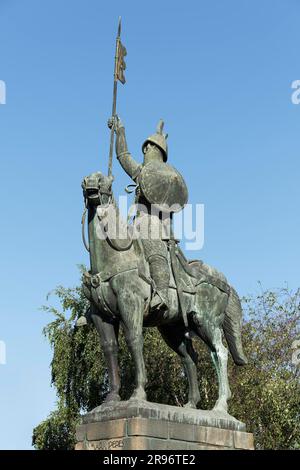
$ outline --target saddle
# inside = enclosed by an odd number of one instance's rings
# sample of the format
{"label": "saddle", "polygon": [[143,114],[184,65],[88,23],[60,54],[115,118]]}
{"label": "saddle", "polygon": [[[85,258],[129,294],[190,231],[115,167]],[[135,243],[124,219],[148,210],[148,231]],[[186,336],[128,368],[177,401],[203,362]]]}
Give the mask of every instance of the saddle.
{"label": "saddle", "polygon": [[[176,240],[164,240],[168,247],[168,258],[170,273],[170,288],[174,288],[185,293],[195,294],[197,286],[202,283],[207,283],[212,285],[229,295],[230,291],[230,287],[224,275],[202,261],[200,260],[187,260]],[[148,283],[152,284],[152,280],[150,279],[149,266],[144,257],[142,245],[139,240],[135,240],[134,246],[139,259],[138,268],[139,276]]]}
{"label": "saddle", "polygon": [[[207,283],[214,286],[229,295],[230,288],[225,277],[215,269],[198,260],[187,260],[179,246],[177,240],[171,239],[166,241],[168,249],[168,261],[170,273],[170,288],[174,288],[177,292],[178,299],[183,320],[186,328],[188,329],[188,318],[187,305],[184,299],[184,293],[194,295],[196,294],[197,288],[201,283]],[[149,267],[142,252],[143,250],[141,243],[137,243],[138,257],[139,261],[138,270],[139,276],[147,282],[152,283],[150,278]],[[153,285],[153,290],[156,288]]]}

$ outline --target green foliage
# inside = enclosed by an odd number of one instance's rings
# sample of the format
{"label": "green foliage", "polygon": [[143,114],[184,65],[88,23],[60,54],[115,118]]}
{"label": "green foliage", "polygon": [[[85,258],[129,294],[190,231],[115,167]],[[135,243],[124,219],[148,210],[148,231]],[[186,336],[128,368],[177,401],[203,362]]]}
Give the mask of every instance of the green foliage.
{"label": "green foliage", "polygon": [[[239,368],[229,361],[229,378],[233,395],[230,405],[230,413],[247,424],[248,431],[254,433],[256,448],[283,449],[291,449],[300,448],[300,369],[291,364],[292,354],[292,344],[299,336],[300,290],[291,294],[286,288],[276,292],[266,291],[255,297],[244,299],[245,322],[243,328],[243,342],[249,362],[248,366]],[[54,315],[54,320],[43,330],[53,349],[53,358],[51,363],[52,383],[57,390],[58,400],[57,410],[33,430],[33,445],[38,449],[72,449],[74,445],[74,432],[80,413],[93,409],[103,401],[107,392],[107,375],[103,356],[95,328],[90,325],[79,328],[75,327],[76,320],[87,309],[88,305],[80,287],[69,289],[58,287],[54,292],[61,304],[61,312],[51,307],[43,307]],[[187,401],[187,384],[179,358],[167,347],[156,329],[147,327],[144,332],[144,352],[148,378],[147,394],[150,401],[172,404],[180,406]],[[217,385],[215,373],[206,347],[201,341],[193,340],[199,357],[198,377],[201,395],[200,408],[211,408],[217,397]],[[129,398],[133,389],[134,373],[132,362],[121,332],[119,357],[122,383],[121,395],[123,399]]]}
{"label": "green foliage", "polygon": [[300,368],[292,364],[292,343],[300,337],[300,289],[293,293],[285,287],[278,292],[264,291],[255,298],[244,299],[244,310],[247,321],[244,326],[243,338],[246,354],[249,360],[249,366],[239,369],[230,367],[230,377],[233,394],[231,409],[232,414],[237,416],[247,424],[248,429],[254,432],[256,447],[260,449],[300,449]]}
{"label": "green foliage", "polygon": [[65,407],[61,406],[55,411],[51,413],[49,417],[35,428],[33,432],[32,442],[36,449],[49,450],[70,450],[74,449],[75,443],[75,428],[78,421],[78,416],[73,414]]}

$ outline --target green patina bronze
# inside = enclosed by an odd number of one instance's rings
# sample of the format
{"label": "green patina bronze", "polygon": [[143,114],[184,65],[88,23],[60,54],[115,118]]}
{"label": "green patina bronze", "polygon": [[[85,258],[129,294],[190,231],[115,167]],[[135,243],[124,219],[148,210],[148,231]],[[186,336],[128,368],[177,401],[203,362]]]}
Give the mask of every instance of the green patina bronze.
{"label": "green patina bronze", "polygon": [[[187,200],[187,192],[183,178],[177,171],[161,170],[165,178],[157,181],[152,170],[147,177],[143,176],[144,169],[153,164],[167,165],[167,153],[166,136],[162,133],[163,123],[159,123],[157,133],[148,138],[143,145],[144,159],[143,164],[138,164],[128,152],[124,127],[118,117],[109,121],[116,134],[116,153],[121,166],[136,184],[136,194],[137,212],[133,226],[137,228],[138,237],[133,237],[132,225],[129,229],[126,222],[122,221],[112,191],[113,178],[98,172],[84,178],[82,185],[88,220],[88,244],[90,256],[90,271],[84,275],[84,293],[91,303],[86,320],[93,322],[98,332],[107,363],[110,391],[105,402],[119,401],[120,381],[118,363],[118,328],[122,327],[135,364],[135,389],[131,399],[146,400],[145,388],[147,381],[143,355],[143,327],[157,326],[166,343],[181,357],[189,383],[189,394],[186,407],[196,408],[199,398],[197,378],[197,359],[192,342],[192,336],[200,338],[209,346],[219,381],[219,396],[214,409],[227,413],[227,402],[230,397],[227,369],[228,352],[222,341],[223,332],[236,365],[244,365],[246,361],[241,342],[241,325],[242,311],[239,298],[234,288],[229,285],[224,275],[200,261],[187,261],[172,233],[172,217],[168,211],[149,214],[151,207],[167,200],[168,204],[175,202],[183,207]],[[118,232],[113,237],[107,229],[111,220],[118,226],[123,227],[122,237]],[[151,238],[153,229],[158,229],[159,237]],[[141,178],[148,178],[145,184]],[[171,217],[163,218],[166,213]],[[143,191],[146,184],[147,190]]]}
{"label": "green patina bronze", "polygon": [[[85,204],[85,210],[82,222],[84,243],[90,254],[90,271],[84,274],[83,289],[91,304],[86,317],[79,319],[78,325],[91,321],[97,329],[107,363],[110,390],[105,402],[112,403],[119,401],[120,378],[118,364],[118,341],[119,327],[122,326],[135,366],[135,389],[131,399],[146,400],[145,388],[147,381],[143,355],[143,327],[157,326],[165,342],[181,357],[189,383],[189,395],[186,407],[196,408],[199,401],[199,392],[197,380],[197,359],[191,339],[193,335],[203,340],[210,349],[213,362],[216,368],[219,384],[219,395],[214,410],[227,412],[227,402],[230,397],[227,369],[228,352],[222,341],[223,332],[231,354],[236,365],[244,365],[246,361],[241,342],[241,328],[242,310],[238,294],[228,283],[223,274],[199,260],[187,261],[172,233],[172,215],[182,209],[188,200],[188,191],[182,175],[167,163],[168,158],[167,135],[163,133],[163,120],[159,121],[156,132],[148,137],[142,145],[143,163],[139,164],[133,159],[128,150],[124,126],[116,114],[117,82],[125,83],[124,73],[126,49],[120,41],[121,23],[119,19],[115,59],[112,116],[108,123],[111,130],[108,177],[98,172],[84,178],[82,185]],[[136,189],[136,213],[133,224],[129,225],[121,219],[112,191],[112,162],[114,138],[116,134],[116,155],[121,166],[133,181]],[[85,239],[84,228],[86,212],[88,216],[88,243]]]}

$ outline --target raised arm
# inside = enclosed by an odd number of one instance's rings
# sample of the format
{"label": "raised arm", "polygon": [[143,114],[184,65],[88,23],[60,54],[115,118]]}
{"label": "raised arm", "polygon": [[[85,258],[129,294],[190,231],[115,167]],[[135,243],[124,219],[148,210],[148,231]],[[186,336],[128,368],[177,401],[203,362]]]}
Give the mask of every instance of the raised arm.
{"label": "raised arm", "polygon": [[124,126],[118,117],[113,121],[109,120],[108,124],[110,128],[113,124],[116,135],[116,151],[117,157],[122,167],[127,174],[135,181],[141,169],[141,165],[136,162],[128,151],[126,139]]}

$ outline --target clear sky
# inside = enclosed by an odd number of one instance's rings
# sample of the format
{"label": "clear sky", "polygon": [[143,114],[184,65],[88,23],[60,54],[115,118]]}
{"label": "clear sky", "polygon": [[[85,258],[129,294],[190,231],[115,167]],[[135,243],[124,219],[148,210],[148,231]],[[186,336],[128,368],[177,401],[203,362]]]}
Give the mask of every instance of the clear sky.
{"label": "clear sky", "polygon": [[[291,102],[292,82],[300,78],[299,48],[300,38],[299,21],[300,5],[298,0],[187,0],[183,2],[153,0],[149,3],[138,1],[62,0],[0,0],[0,80],[5,81],[7,90],[6,105],[0,105],[1,234],[1,253],[0,340],[5,341],[7,349],[7,364],[0,367],[0,449],[30,449],[32,429],[55,407],[55,393],[50,387],[50,369],[51,351],[41,332],[42,327],[52,318],[39,310],[48,292],[58,284],[73,286],[80,280],[76,264],[89,263],[81,241],[80,221],[83,207],[81,181],[85,175],[98,170],[107,171],[109,132],[105,124],[111,112],[112,78],[115,36],[118,16],[123,18],[122,39],[128,50],[125,86],[119,85],[118,112],[125,122],[130,150],[137,159],[141,158],[140,147],[145,137],[154,132],[158,119],[163,117],[169,137],[169,159],[184,175],[189,187],[190,202],[205,204],[205,242],[202,250],[190,253],[223,271],[241,295],[258,292],[258,279],[266,288],[281,287],[286,281],[291,288],[299,287],[299,190],[300,107]],[[124,194],[124,186],[130,182],[114,161],[115,194]]]}

